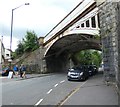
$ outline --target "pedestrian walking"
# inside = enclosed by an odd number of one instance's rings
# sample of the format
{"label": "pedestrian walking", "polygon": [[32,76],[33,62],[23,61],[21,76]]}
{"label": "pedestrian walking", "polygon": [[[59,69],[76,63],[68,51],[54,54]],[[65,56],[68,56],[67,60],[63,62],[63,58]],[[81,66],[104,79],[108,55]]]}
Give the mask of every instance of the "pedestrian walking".
{"label": "pedestrian walking", "polygon": [[17,66],[16,64],[13,68],[13,70],[16,76],[18,76],[19,72],[18,64]]}
{"label": "pedestrian walking", "polygon": [[20,69],[19,67],[20,73],[20,77],[25,78],[26,78],[26,69],[25,65],[21,64]]}

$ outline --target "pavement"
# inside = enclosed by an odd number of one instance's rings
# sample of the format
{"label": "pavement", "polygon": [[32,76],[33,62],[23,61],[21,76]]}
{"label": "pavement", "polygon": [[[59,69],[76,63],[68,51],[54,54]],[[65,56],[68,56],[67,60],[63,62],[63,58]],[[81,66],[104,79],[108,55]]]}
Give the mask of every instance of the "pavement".
{"label": "pavement", "polygon": [[54,73],[50,73],[48,74],[26,74],[26,78],[21,78],[20,75],[16,76],[14,74],[13,78],[9,78],[6,76],[2,76],[4,77],[0,76],[0,79],[3,83],[6,82],[16,81],[29,79],[34,78],[46,76],[52,75]]}
{"label": "pavement", "polygon": [[[80,87],[78,87],[72,94],[72,98],[71,96],[68,100],[67,98],[66,101],[63,105],[112,105],[112,107],[117,107],[118,105],[118,95],[116,89],[115,84],[109,83],[110,84],[106,84],[104,81],[103,75],[101,74],[97,74],[99,75],[96,75],[88,79],[85,84]],[[79,101],[77,100],[75,99],[79,99]]]}

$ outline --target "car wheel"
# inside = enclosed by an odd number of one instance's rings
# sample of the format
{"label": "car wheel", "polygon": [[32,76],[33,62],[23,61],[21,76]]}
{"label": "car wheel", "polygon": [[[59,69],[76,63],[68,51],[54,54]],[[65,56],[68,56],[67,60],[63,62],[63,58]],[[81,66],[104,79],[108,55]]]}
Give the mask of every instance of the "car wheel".
{"label": "car wheel", "polygon": [[87,80],[86,79],[85,75],[83,78],[83,81]]}
{"label": "car wheel", "polygon": [[69,81],[70,81],[69,77],[68,80]]}

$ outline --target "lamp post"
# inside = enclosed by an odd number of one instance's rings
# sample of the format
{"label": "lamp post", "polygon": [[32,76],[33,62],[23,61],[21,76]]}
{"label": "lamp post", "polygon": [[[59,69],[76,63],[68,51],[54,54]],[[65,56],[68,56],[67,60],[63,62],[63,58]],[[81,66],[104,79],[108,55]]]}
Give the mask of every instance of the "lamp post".
{"label": "lamp post", "polygon": [[[30,4],[28,3],[24,3],[26,4],[23,4],[13,9],[12,10],[11,23],[11,28],[10,41],[10,50],[11,52],[12,44],[12,39],[13,27],[13,14],[14,10],[15,10],[21,7],[21,6],[28,5]],[[11,58],[11,53],[10,56]]]}
{"label": "lamp post", "polygon": [[[23,4],[13,9],[12,10],[11,23],[11,27],[10,40],[10,59],[11,61],[11,56],[12,50],[11,52],[12,46],[12,40],[13,28],[13,14],[14,10],[15,10],[21,7],[21,6],[28,5],[30,4],[28,3],[24,3],[26,4]],[[10,65],[11,67],[11,64]]]}

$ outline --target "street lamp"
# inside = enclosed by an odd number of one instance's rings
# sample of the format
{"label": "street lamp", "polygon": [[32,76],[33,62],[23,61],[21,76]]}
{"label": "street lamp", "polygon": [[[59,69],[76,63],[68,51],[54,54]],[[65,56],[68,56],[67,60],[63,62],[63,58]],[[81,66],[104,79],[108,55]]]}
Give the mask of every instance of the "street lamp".
{"label": "street lamp", "polygon": [[11,28],[10,41],[10,59],[11,57],[11,52],[12,44],[12,40],[13,28],[13,14],[14,10],[15,10],[21,7],[21,6],[28,5],[31,3],[26,3],[24,4],[23,4],[13,9],[12,10],[11,23]]}
{"label": "street lamp", "polygon": [[11,27],[10,40],[10,62],[9,60],[10,64],[10,68],[11,66],[11,60],[12,62],[11,57],[12,49],[11,51],[12,45],[12,40],[13,28],[13,14],[14,10],[15,10],[21,7],[21,6],[28,5],[30,4],[28,3],[24,3],[26,4],[23,4],[13,9],[12,10],[11,23]]}

